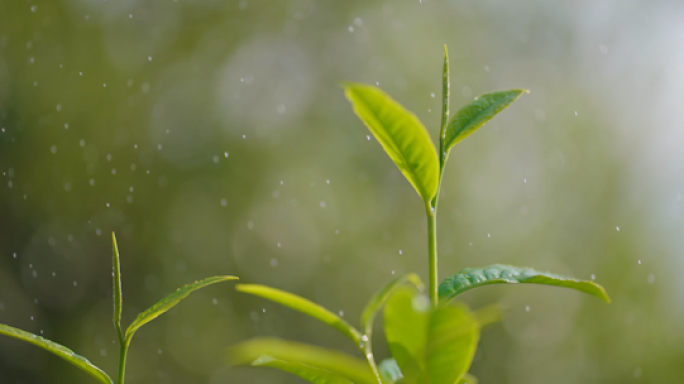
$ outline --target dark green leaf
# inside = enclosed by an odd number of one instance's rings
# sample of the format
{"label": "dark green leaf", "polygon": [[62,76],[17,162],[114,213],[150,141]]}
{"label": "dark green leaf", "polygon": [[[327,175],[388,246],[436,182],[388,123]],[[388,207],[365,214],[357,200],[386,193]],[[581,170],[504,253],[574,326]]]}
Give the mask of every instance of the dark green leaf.
{"label": "dark green leaf", "polygon": [[86,372],[104,384],[112,384],[112,381],[108,375],[85,358],[76,354],[70,349],[42,337],[4,324],[0,324],[0,333],[8,336],[28,342],[44,349],[62,358]]}
{"label": "dark green leaf", "polygon": [[384,384],[395,384],[399,383],[402,378],[403,380],[403,375],[395,359],[394,358],[390,358],[382,361],[378,366],[380,374]]}
{"label": "dark green leaf", "polygon": [[439,288],[439,295],[440,301],[448,301],[465,291],[485,285],[507,283],[511,284],[518,283],[541,284],[570,288],[590,294],[602,299],[609,303],[610,299],[604,289],[604,288],[592,281],[584,281],[538,271],[530,268],[524,268],[507,265],[494,265],[483,268],[474,269],[468,268],[464,269],[458,273],[449,277],[442,282]]}
{"label": "dark green leaf", "polygon": [[346,97],[352,104],[355,113],[361,119],[426,203],[434,197],[438,186],[439,163],[434,146],[426,129],[414,114],[408,111],[377,87],[362,84],[348,83],[344,85]]}
{"label": "dark green leaf", "polygon": [[405,383],[423,383],[426,379],[426,372],[425,355],[427,340],[427,330],[430,319],[430,303],[428,298],[421,294],[417,293],[415,289],[408,287],[401,287],[392,295],[385,305],[384,316],[384,328],[389,349],[405,378]]}
{"label": "dark green leaf", "polygon": [[126,331],[126,340],[129,342],[134,333],[143,325],[153,320],[170,309],[194,291],[212,284],[230,280],[237,280],[238,278],[234,276],[215,276],[198,281],[194,283],[183,286],[173,293],[156,303],[145,311],[139,314],[137,318],[131,323]]}
{"label": "dark green leaf", "polygon": [[456,383],[469,369],[476,350],[479,337],[479,325],[474,315],[462,304],[461,306],[441,306],[435,309],[431,315],[428,330],[428,339],[426,353],[427,372],[430,383]]}
{"label": "dark green leaf", "polygon": [[390,282],[374,294],[367,304],[363,311],[361,318],[361,322],[362,326],[368,335],[369,330],[372,330],[372,324],[376,314],[394,292],[404,284],[411,283],[421,291],[423,288],[423,284],[418,275],[412,273],[400,277]]}
{"label": "dark green leaf", "polygon": [[461,108],[454,116],[449,123],[446,131],[444,151],[449,151],[453,146],[473,133],[500,112],[520,97],[523,93],[529,91],[521,89],[514,89],[514,90],[495,92],[485,94]]}
{"label": "dark green leaf", "polygon": [[290,341],[273,338],[259,338],[244,342],[230,348],[228,354],[228,360],[233,364],[249,364],[261,356],[267,355],[275,359],[301,363],[310,366],[316,367],[339,374],[358,384],[378,384],[369,366],[364,361],[341,352]]}
{"label": "dark green leaf", "polygon": [[294,294],[266,286],[253,284],[237,284],[236,290],[265,298],[280,304],[284,305],[313,317],[333,327],[349,337],[357,344],[361,341],[361,334],[351,325],[337,315],[321,306]]}
{"label": "dark green leaf", "polygon": [[123,341],[123,335],[121,329],[122,301],[121,270],[120,272],[120,259],[118,247],[115,234],[116,233],[112,232],[113,254],[113,281],[114,303],[114,322],[120,341]]}
{"label": "dark green leaf", "polygon": [[263,355],[256,360],[250,365],[257,366],[262,366],[276,368],[296,375],[314,384],[353,384],[350,380],[338,374],[316,367],[296,362],[276,359],[267,355]]}

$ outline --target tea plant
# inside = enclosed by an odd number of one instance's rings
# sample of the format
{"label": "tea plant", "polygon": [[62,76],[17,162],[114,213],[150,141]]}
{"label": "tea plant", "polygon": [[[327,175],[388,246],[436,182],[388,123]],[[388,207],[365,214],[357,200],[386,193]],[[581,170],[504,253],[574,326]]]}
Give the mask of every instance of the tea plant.
{"label": "tea plant", "polygon": [[[113,319],[119,341],[120,353],[118,379],[117,384],[124,384],[125,369],[127,352],[133,336],[138,329],[170,309],[194,291],[212,284],[229,280],[238,280],[236,276],[216,276],[208,278],[186,285],[159,301],[137,316],[124,332],[121,326],[122,305],[123,301],[122,294],[119,251],[115,235],[112,232],[113,252],[113,267],[114,303],[114,314]],[[31,343],[48,351],[66,360],[89,374],[104,384],[113,384],[112,378],[101,369],[94,365],[86,358],[76,354],[68,348],[37,335],[0,323],[0,333],[12,337]]]}
{"label": "tea plant", "polygon": [[[447,278],[438,286],[438,264],[436,235],[439,192],[446,162],[453,147],[478,129],[528,91],[519,89],[484,94],[460,109],[450,119],[449,106],[450,85],[448,53],[445,46],[443,74],[443,103],[438,152],[434,146],[427,131],[417,117],[375,86],[346,82],[343,87],[355,113],[368,128],[423,200],[428,223],[429,299],[420,293],[424,287],[416,274],[409,274],[392,281],[374,295],[364,309],[361,318],[361,331],[334,313],[299,296],[262,285],[237,285],[236,290],[265,298],[293,308],[326,323],[344,334],[356,345],[365,357],[366,362],[342,353],[302,344],[270,338],[251,340],[232,348],[228,357],[233,363],[276,368],[292,373],[316,384],[340,383],[375,384],[388,384],[400,382],[407,384],[458,384],[476,383],[476,379],[467,373],[476,350],[481,327],[496,318],[496,312],[484,310],[473,313],[463,304],[453,305],[452,300],[465,291],[485,285],[526,283],[559,286],[579,290],[611,302],[603,288],[592,281],[583,281],[525,268],[506,265],[493,265],[475,269],[467,268]],[[373,322],[377,313],[384,305],[384,329],[392,358],[376,364],[372,349]]]}

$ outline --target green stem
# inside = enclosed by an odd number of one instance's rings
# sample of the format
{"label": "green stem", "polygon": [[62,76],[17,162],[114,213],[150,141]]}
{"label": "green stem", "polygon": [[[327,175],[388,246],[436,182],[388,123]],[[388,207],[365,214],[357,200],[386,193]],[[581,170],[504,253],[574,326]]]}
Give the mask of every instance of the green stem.
{"label": "green stem", "polygon": [[428,231],[429,268],[429,290],[430,300],[433,306],[437,306],[438,302],[438,264],[436,222],[436,209],[429,203],[427,207]]}
{"label": "green stem", "polygon": [[120,340],[120,354],[119,369],[118,384],[124,384],[125,369],[127,353],[128,348],[130,343],[130,339]]}
{"label": "green stem", "polygon": [[361,351],[364,355],[371,369],[379,384],[383,384],[377,365],[374,359],[374,356],[372,350],[371,334],[371,330],[366,329],[366,333],[363,337],[367,338],[367,340],[363,340],[359,345]]}

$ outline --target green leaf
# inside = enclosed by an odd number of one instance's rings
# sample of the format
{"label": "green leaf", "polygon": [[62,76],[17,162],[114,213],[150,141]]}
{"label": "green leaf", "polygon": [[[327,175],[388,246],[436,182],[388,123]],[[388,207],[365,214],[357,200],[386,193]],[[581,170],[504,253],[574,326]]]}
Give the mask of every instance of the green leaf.
{"label": "green leaf", "polygon": [[277,359],[267,355],[263,355],[256,360],[250,365],[257,366],[264,366],[279,369],[296,375],[314,384],[354,384],[346,378],[337,374],[320,368],[296,362]]}
{"label": "green leaf", "polygon": [[4,324],[0,324],[0,333],[8,336],[28,342],[44,349],[62,358],[86,372],[104,384],[112,384],[112,381],[108,375],[85,358],[76,354],[68,348],[37,335],[9,326]]}
{"label": "green leaf", "polygon": [[468,374],[465,374],[460,380],[458,383],[459,384],[478,384],[478,381],[476,377],[472,375]]}
{"label": "green leaf", "polygon": [[480,330],[479,325],[473,313],[463,305],[458,306],[441,306],[435,309],[431,315],[428,330],[428,341],[426,351],[427,372],[430,383],[456,383],[469,369],[476,351]]}
{"label": "green leaf", "polygon": [[428,133],[424,126],[414,114],[408,111],[377,87],[354,83],[345,83],[344,87],[346,96],[351,103],[355,113],[369,129],[401,171],[427,204],[434,197],[437,190],[439,174],[439,164],[436,151]]}
{"label": "green leaf", "polygon": [[235,290],[264,298],[289,307],[315,318],[332,327],[338,330],[347,336],[357,344],[360,342],[361,338],[359,331],[337,315],[321,306],[299,296],[294,294],[263,285],[249,284],[237,284]]}
{"label": "green leaf", "polygon": [[427,328],[430,321],[430,302],[424,295],[417,293],[415,289],[407,287],[401,287],[390,297],[385,306],[384,315],[384,328],[389,349],[405,378],[405,383],[419,383],[426,382],[426,368],[424,359],[427,341]]}
{"label": "green leaf", "polygon": [[231,276],[216,276],[201,280],[191,284],[186,285],[180,288],[175,292],[167,296],[143,312],[139,314],[137,318],[131,323],[126,331],[126,341],[129,342],[135,332],[143,325],[153,320],[173,307],[194,291],[212,284],[230,280],[237,280],[239,277]]}
{"label": "green leaf", "polygon": [[439,295],[440,301],[448,301],[467,290],[490,284],[500,284],[507,283],[511,284],[520,283],[539,284],[556,286],[570,288],[590,294],[610,303],[610,299],[605,291],[603,287],[591,281],[578,280],[553,274],[542,272],[529,268],[524,268],[498,264],[482,268],[473,269],[469,268],[464,269],[446,279],[440,284],[439,291]]}
{"label": "green leaf", "polygon": [[400,277],[390,282],[374,294],[367,304],[362,313],[361,320],[361,324],[367,336],[371,332],[374,319],[377,313],[390,297],[398,288],[407,283],[410,283],[420,290],[423,290],[423,284],[418,275],[411,273]]}
{"label": "green leaf", "polygon": [[279,360],[286,360],[316,367],[339,374],[358,384],[378,384],[369,366],[364,361],[341,352],[295,342],[287,341],[275,338],[259,338],[247,341],[231,347],[228,351],[228,360],[233,364],[249,364],[261,356],[266,355]]}
{"label": "green leaf", "polygon": [[452,147],[473,133],[500,112],[520,97],[524,93],[529,91],[522,89],[514,89],[514,90],[495,92],[485,94],[461,108],[454,116],[448,124],[445,137],[445,145],[444,150],[448,152]]}
{"label": "green leaf", "polygon": [[394,358],[390,358],[382,361],[378,366],[379,370],[383,383],[388,384],[397,384],[403,379],[403,375],[395,359]]}
{"label": "green leaf", "polygon": [[123,336],[121,328],[122,306],[122,289],[121,282],[120,259],[118,247],[115,234],[116,233],[112,232],[113,254],[113,275],[114,309],[114,322],[120,341],[123,341]]}

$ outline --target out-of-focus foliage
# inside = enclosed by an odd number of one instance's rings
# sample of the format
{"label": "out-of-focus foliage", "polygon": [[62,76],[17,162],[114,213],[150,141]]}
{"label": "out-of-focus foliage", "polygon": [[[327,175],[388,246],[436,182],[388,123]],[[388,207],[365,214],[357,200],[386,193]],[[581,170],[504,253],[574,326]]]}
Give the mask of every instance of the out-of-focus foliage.
{"label": "out-of-focus foliage", "polygon": [[[427,277],[424,210],[411,187],[352,112],[337,84],[344,79],[377,85],[420,118],[436,143],[440,121],[441,64],[444,42],[450,46],[452,112],[488,90],[524,87],[533,91],[451,151],[439,217],[440,274],[443,278],[466,267],[503,262],[585,279],[595,276],[611,294],[611,305],[573,291],[494,286],[461,295],[473,309],[498,300],[512,309],[503,321],[484,329],[471,371],[482,383],[569,383],[681,382],[684,378],[684,302],[680,298],[684,219],[684,173],[682,115],[684,9],[677,0],[588,2],[436,0],[398,2],[285,0],[268,2],[253,0],[4,1],[0,8],[0,321],[68,345],[108,372],[116,372],[117,338],[112,322],[111,246],[107,234],[114,229],[126,248],[121,274],[125,291],[122,325],[127,327],[143,309],[183,283],[216,274],[239,275],[243,282],[266,284],[296,293],[356,320],[368,298],[395,275],[414,271]],[[258,335],[297,340],[359,354],[344,336],[285,307],[235,292],[230,285],[208,287],[137,333],[127,367],[129,383],[298,383],[302,380],[279,371],[227,367],[222,358],[228,346]],[[36,347],[3,337],[0,341],[0,373],[3,383],[92,382],[84,373]],[[378,362],[389,356],[377,323],[375,347]]]}

